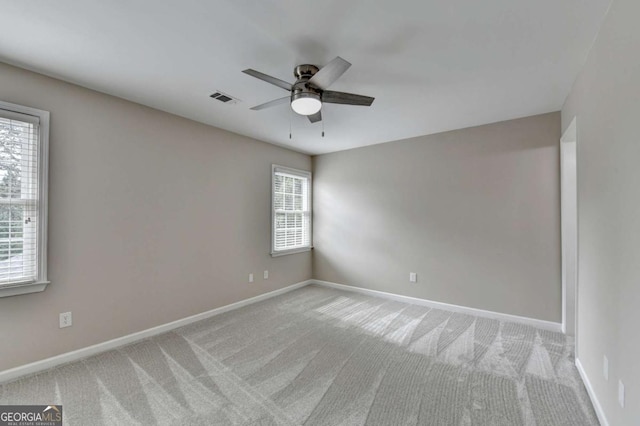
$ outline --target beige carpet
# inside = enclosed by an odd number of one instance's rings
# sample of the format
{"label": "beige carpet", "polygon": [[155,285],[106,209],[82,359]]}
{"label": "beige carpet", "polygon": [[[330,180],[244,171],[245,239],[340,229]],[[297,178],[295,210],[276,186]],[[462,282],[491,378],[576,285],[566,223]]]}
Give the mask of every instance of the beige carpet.
{"label": "beige carpet", "polygon": [[309,286],[272,299],[208,319],[144,341],[4,385],[0,391],[0,404],[63,404],[65,425],[122,424],[219,425],[594,425],[598,423],[573,363],[572,348],[563,335],[524,326],[314,286]]}

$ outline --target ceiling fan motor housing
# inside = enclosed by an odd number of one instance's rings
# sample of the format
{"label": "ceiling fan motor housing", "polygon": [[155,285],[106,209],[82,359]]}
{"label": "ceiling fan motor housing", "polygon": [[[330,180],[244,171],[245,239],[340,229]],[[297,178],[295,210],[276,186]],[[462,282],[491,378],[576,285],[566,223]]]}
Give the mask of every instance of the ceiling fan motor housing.
{"label": "ceiling fan motor housing", "polygon": [[294,67],[294,75],[298,81],[303,78],[309,79],[319,71],[319,69],[317,66],[309,64],[304,64]]}
{"label": "ceiling fan motor housing", "polygon": [[319,100],[321,97],[322,90],[307,84],[308,80],[316,74],[319,70],[318,66],[307,64],[299,65],[294,68],[294,75],[297,80],[292,86],[291,95],[291,101],[302,98],[315,98]]}

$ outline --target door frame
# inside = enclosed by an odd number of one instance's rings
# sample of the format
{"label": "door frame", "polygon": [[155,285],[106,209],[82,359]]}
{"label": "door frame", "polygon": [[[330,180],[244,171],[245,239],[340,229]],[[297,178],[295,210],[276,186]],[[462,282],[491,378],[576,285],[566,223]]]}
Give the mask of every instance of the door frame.
{"label": "door frame", "polygon": [[[562,295],[562,331],[566,334],[575,336],[576,341],[575,348],[577,358],[578,298],[579,289],[578,262],[579,257],[578,240],[578,205],[577,138],[577,117],[574,117],[560,139],[560,163],[561,211]],[[573,283],[567,282],[568,270],[568,250],[574,250],[575,261],[573,267]],[[573,188],[568,188],[565,179],[567,173],[575,173],[574,180],[575,184]],[[575,197],[575,211],[571,210],[567,205],[566,199],[572,192]],[[573,226],[575,231],[575,237],[568,236],[568,226]],[[568,166],[571,160],[575,165]],[[572,292],[574,297],[568,297]]]}

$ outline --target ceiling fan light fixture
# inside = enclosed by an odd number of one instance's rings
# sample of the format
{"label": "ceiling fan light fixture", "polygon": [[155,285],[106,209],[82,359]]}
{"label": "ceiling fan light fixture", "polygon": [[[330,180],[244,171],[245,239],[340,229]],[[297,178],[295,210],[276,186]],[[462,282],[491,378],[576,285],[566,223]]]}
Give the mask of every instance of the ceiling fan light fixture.
{"label": "ceiling fan light fixture", "polygon": [[301,93],[296,93],[292,95],[291,104],[292,109],[298,114],[306,116],[315,114],[322,109],[322,103],[318,94],[310,92],[305,92]]}

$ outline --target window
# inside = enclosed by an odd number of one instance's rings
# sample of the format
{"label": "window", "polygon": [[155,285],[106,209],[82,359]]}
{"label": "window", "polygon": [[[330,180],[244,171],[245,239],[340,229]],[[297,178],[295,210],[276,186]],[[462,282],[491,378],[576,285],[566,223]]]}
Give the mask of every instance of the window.
{"label": "window", "polygon": [[46,265],[47,194],[48,138],[49,116],[48,112],[12,104],[0,102],[0,297],[10,296],[44,290],[47,284]]}
{"label": "window", "polygon": [[304,171],[273,165],[272,172],[272,255],[275,256],[311,250],[311,172]]}

